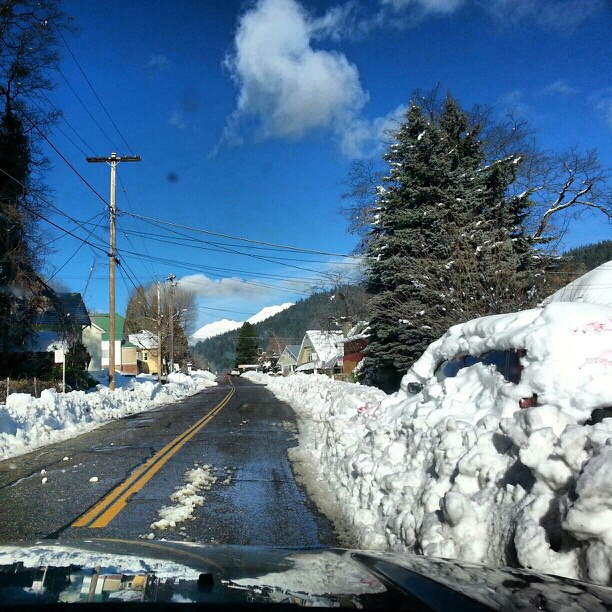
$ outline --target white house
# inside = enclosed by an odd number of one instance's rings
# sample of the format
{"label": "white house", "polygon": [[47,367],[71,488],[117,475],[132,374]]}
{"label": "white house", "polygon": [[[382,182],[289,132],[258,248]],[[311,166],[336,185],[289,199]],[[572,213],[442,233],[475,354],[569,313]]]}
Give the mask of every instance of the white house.
{"label": "white house", "polygon": [[307,330],[301,344],[295,370],[298,372],[308,372],[332,374],[342,372],[343,357],[343,349],[342,345],[343,335],[341,331],[315,330]]}
{"label": "white house", "polygon": [[286,375],[292,373],[295,369],[300,350],[300,345],[287,345],[283,350],[276,365],[281,368],[282,375]]}

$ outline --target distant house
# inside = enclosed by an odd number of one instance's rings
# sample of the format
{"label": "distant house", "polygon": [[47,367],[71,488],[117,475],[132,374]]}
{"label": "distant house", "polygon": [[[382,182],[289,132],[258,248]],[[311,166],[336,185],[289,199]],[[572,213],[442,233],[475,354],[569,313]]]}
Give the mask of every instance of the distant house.
{"label": "distant house", "polygon": [[324,373],[330,375],[342,373],[343,353],[341,343],[343,336],[340,331],[316,330],[307,330],[301,343],[296,366],[295,371],[309,373]]}
{"label": "distant house", "polygon": [[90,324],[89,316],[82,297],[80,293],[58,293],[50,292],[41,297],[41,304],[32,323],[34,331],[26,340],[24,346],[20,348],[18,352],[49,353],[61,349],[65,350],[75,342],[82,341],[82,327]]}
{"label": "distant house", "polygon": [[158,374],[158,346],[157,337],[155,333],[143,329],[141,332],[134,334],[128,334],[128,341],[136,347],[136,353],[138,373]]}
{"label": "distant house", "polygon": [[[110,317],[108,313],[90,315],[91,323],[89,330],[83,330],[83,341],[92,358],[89,367],[89,371],[98,371],[109,367],[110,336]],[[137,350],[134,344],[124,339],[124,325],[125,319],[121,315],[115,314],[115,368],[123,374],[132,375],[137,374]]]}
{"label": "distant house", "polygon": [[300,345],[287,345],[282,352],[278,360],[277,366],[280,367],[283,375],[287,375],[293,372],[295,369],[300,350]]}
{"label": "distant house", "polygon": [[342,339],[343,353],[343,374],[348,375],[352,374],[356,367],[364,359],[364,351],[369,342],[369,323],[361,321],[348,331],[346,337]]}

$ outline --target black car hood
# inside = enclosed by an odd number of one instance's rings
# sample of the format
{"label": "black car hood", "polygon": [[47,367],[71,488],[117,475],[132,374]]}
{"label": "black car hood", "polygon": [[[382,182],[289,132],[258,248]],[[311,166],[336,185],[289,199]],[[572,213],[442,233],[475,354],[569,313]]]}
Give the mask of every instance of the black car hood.
{"label": "black car hood", "polygon": [[223,603],[229,604],[303,605],[313,607],[352,607],[370,609],[440,610],[518,610],[537,609],[608,610],[612,605],[612,589],[517,569],[488,567],[469,563],[402,554],[334,549],[297,550],[276,548],[201,545],[179,542],[95,539],[84,541],[61,540],[0,545],[0,604],[21,604],[106,602],[114,605],[123,602]]}

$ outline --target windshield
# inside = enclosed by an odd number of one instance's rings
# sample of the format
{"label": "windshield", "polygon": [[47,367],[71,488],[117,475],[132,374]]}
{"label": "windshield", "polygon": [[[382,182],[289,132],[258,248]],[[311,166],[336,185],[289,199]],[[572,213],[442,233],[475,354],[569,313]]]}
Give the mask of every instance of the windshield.
{"label": "windshield", "polygon": [[[612,275],[610,6],[602,0],[492,0],[308,0],[144,1],[0,0],[0,515],[0,586],[21,574],[25,594],[86,601],[163,596],[197,600],[199,574],[226,581],[237,600],[329,605],[390,604],[412,584],[429,607],[441,601],[405,572],[426,573],[419,561],[391,567],[337,550],[375,551],[526,570],[612,587],[610,494]],[[283,548],[283,555],[230,572],[227,548],[236,546],[235,564],[248,549]],[[191,584],[164,583],[183,571]]]}

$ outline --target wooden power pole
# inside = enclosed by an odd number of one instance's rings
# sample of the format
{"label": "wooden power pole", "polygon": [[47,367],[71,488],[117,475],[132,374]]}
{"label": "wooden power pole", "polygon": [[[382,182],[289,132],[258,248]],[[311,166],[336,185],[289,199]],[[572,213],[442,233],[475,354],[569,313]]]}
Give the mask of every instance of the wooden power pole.
{"label": "wooden power pole", "polygon": [[170,355],[169,359],[170,363],[170,373],[174,373],[174,302],[174,289],[176,276],[172,274],[168,276],[168,281],[170,282],[169,293],[170,291],[169,298],[169,311],[169,321],[170,329],[169,327],[170,345]]}
{"label": "wooden power pole", "polygon": [[113,152],[110,157],[86,157],[87,163],[108,163],[111,168],[110,197],[110,239],[109,262],[109,389],[115,390],[115,336],[116,332],[115,303],[115,274],[116,252],[116,167],[119,162],[137,162],[141,161],[141,156],[118,156]]}
{"label": "wooden power pole", "polygon": [[162,371],[162,330],[161,328],[162,324],[161,301],[161,290],[160,283],[158,280],[157,285],[157,341],[158,349],[157,353],[158,357],[158,363],[157,367],[158,371],[158,383],[162,384],[161,383]]}

